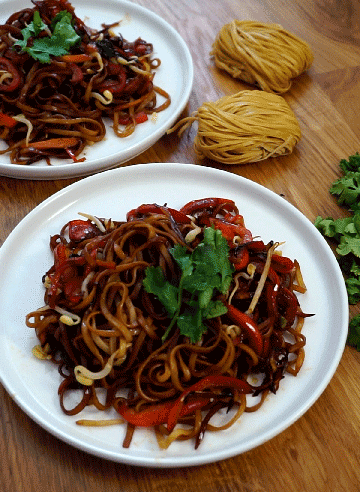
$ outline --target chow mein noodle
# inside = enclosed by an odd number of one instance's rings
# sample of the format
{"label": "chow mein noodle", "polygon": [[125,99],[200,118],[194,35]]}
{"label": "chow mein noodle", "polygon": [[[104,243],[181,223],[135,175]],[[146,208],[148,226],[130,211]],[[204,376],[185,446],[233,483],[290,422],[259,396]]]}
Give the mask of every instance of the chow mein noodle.
{"label": "chow mein noodle", "polygon": [[[245,412],[254,412],[261,406],[269,393],[276,393],[286,372],[296,377],[304,362],[306,338],[301,331],[307,314],[302,311],[297,296],[306,290],[298,262],[282,255],[276,242],[265,243],[252,235],[234,202],[229,199],[205,198],[189,202],[179,210],[156,204],[144,204],[128,212],[125,220],[120,222],[88,215],[69,221],[49,240],[54,262],[43,278],[45,305],[27,315],[26,324],[35,330],[39,343],[33,354],[56,363],[62,379],[58,391],[62,411],[68,415],[77,415],[90,404],[99,410],[99,420],[77,420],[79,425],[108,425],[123,422],[127,429],[122,446],[128,447],[137,426],[154,428],[161,449],[175,440],[193,439],[197,449],[207,431],[218,431],[230,427]],[[68,408],[68,396],[75,389],[80,398],[72,408]],[[118,419],[103,417],[108,409],[115,409]],[[215,414],[226,419],[219,426],[210,421]]]}
{"label": "chow mein noodle", "polygon": [[[11,163],[28,165],[43,159],[50,165],[51,158],[71,159],[75,162],[84,161],[86,157],[78,157],[86,147],[104,139],[106,131],[104,118],[111,119],[114,133],[121,138],[131,135],[137,125],[146,121],[149,115],[157,113],[167,108],[170,103],[170,96],[154,84],[154,75],[161,62],[159,58],[152,58],[153,45],[140,38],[130,42],[111,30],[118,24],[103,25],[101,30],[92,29],[76,16],[73,6],[66,0],[32,0],[34,7],[15,12],[0,28],[0,138],[7,144],[0,154],[9,153]],[[165,100],[158,105],[158,96]]]}

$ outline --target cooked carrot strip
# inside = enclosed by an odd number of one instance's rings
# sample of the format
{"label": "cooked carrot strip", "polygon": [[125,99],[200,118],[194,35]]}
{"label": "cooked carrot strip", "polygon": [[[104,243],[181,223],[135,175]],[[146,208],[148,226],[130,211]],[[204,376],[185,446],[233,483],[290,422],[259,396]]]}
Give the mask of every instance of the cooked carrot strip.
{"label": "cooked carrot strip", "polygon": [[31,142],[29,143],[29,147],[41,150],[43,149],[56,148],[64,148],[71,147],[75,146],[78,142],[78,139],[71,137],[69,138],[55,138],[42,141],[35,142]]}

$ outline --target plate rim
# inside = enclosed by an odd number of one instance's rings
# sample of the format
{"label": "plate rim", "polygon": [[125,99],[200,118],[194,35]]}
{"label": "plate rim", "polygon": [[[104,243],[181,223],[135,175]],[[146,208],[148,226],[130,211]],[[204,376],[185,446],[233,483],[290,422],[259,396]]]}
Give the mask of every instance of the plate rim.
{"label": "plate rim", "polygon": [[[0,162],[0,176],[8,177],[18,179],[39,180],[65,179],[89,176],[89,175],[111,169],[121,165],[136,157],[150,148],[160,139],[164,136],[166,132],[176,121],[184,110],[189,100],[192,91],[194,80],[194,66],[192,56],[190,50],[185,41],[178,31],[169,23],[163,19],[156,13],[146,7],[128,0],[106,0],[106,2],[123,7],[153,20],[169,33],[176,42],[182,53],[187,70],[186,82],[181,88],[183,93],[177,106],[174,111],[170,114],[165,122],[160,124],[154,131],[151,136],[128,148],[112,155],[105,159],[101,158],[101,164],[99,168],[96,163],[99,159],[95,160],[89,165],[88,161],[76,163],[58,164],[53,166],[41,165],[25,165]],[[75,4],[75,9],[80,7],[76,5],[76,1],[83,6],[87,0],[73,0]],[[4,4],[11,5],[12,0],[0,0],[0,7]],[[125,153],[125,157],[120,156]],[[5,157],[9,154],[3,154]]]}
{"label": "plate rim", "polygon": [[[317,390],[307,401],[296,414],[289,424],[286,420],[283,425],[278,426],[275,433],[268,433],[267,437],[258,440],[248,447],[243,447],[240,452],[235,450],[218,452],[215,459],[212,454],[204,456],[192,456],[188,460],[180,455],[175,463],[173,458],[167,459],[165,455],[160,459],[152,459],[123,455],[120,449],[116,457],[111,451],[107,453],[85,443],[74,442],[69,436],[65,436],[51,425],[38,419],[26,403],[17,395],[13,393],[11,386],[4,376],[2,367],[0,364],[0,380],[4,387],[21,409],[33,420],[56,437],[76,448],[99,457],[126,464],[151,467],[172,467],[195,466],[222,460],[241,454],[260,445],[278,435],[298,420],[319,398],[330,382],[340,362],[346,343],[346,331],[343,327],[337,351],[337,356],[333,359],[326,372],[326,376],[321,383],[317,385]],[[228,178],[232,173],[226,171],[198,166],[193,164],[171,163],[150,163],[128,166],[110,170],[84,178],[63,188],[53,195],[46,199],[24,217],[5,240],[0,249],[0,264],[3,253],[11,246],[12,238],[16,236],[19,230],[45,209],[60,200],[64,199],[67,195],[72,196],[76,191],[90,182],[100,180],[105,180],[116,175],[149,172],[153,169],[159,172],[168,171],[169,167],[182,173],[195,172],[204,172],[215,177],[223,176]],[[234,179],[259,191],[261,195],[265,194],[300,218],[307,226],[311,226],[313,232],[329,254],[328,258],[332,267],[338,272],[337,281],[340,281],[340,268],[326,240],[305,215],[294,206],[269,189],[247,178],[237,175],[232,175]],[[343,309],[342,316],[344,324],[348,321],[348,307],[345,283],[340,284],[339,301]]]}

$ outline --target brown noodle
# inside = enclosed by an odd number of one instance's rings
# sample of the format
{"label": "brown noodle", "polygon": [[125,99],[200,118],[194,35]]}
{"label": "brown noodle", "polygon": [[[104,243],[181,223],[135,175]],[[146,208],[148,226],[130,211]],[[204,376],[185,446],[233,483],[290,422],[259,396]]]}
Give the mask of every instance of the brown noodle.
{"label": "brown noodle", "polygon": [[[209,198],[191,202],[178,211],[157,205],[143,205],[127,214],[127,221],[119,222],[91,217],[86,220],[74,220],[64,225],[60,233],[51,237],[50,246],[54,256],[54,263],[43,278],[45,289],[45,306],[27,315],[26,325],[34,329],[40,342],[37,355],[58,364],[62,380],[59,389],[60,405],[66,415],[77,415],[88,405],[93,405],[101,412],[114,407],[129,425],[123,446],[129,446],[136,425],[150,426],[148,417],[163,412],[166,416],[153,424],[161,447],[166,447],[175,440],[194,439],[196,448],[200,443],[206,430],[217,431],[230,427],[245,412],[258,410],[269,392],[275,393],[286,372],[296,376],[304,360],[305,337],[301,332],[305,316],[295,296],[299,266],[276,251],[277,244],[255,240],[246,228],[234,201]],[[226,314],[206,321],[207,330],[199,343],[193,343],[174,326],[166,340],[161,340],[171,321],[157,298],[143,289],[144,272],[148,266],[160,266],[166,277],[176,284],[181,272],[169,250],[179,243],[192,251],[203,239],[205,223],[221,230],[229,245],[229,260],[234,265],[233,279],[226,295],[218,294],[217,297],[249,320],[257,334],[249,332],[242,319],[234,317],[230,308]],[[65,407],[65,396],[74,388],[82,393],[81,401],[72,408]],[[231,409],[227,423],[217,426],[210,422],[211,417],[223,409]],[[174,430],[169,427],[169,412],[182,400],[184,413],[177,414]],[[105,421],[100,417],[99,421],[78,420],[81,425],[97,425],[118,424],[123,420]],[[245,394],[250,392],[261,399],[251,405]],[[100,402],[97,390],[106,391],[105,402]]]}
{"label": "brown noodle", "polygon": [[[50,164],[50,158],[71,159],[75,162],[86,160],[78,157],[87,146],[103,140],[106,132],[104,117],[113,120],[113,131],[120,139],[131,135],[137,125],[147,120],[148,115],[165,110],[170,105],[170,96],[153,82],[155,72],[161,63],[160,59],[152,57],[153,45],[140,38],[131,43],[111,31],[116,24],[105,26],[99,31],[89,28],[77,17],[71,4],[66,0],[32,0],[35,6],[15,13],[0,27],[0,112],[16,120],[6,126],[0,122],[0,137],[7,145],[6,150],[1,150],[0,154],[9,153],[11,164],[31,164],[44,158]],[[42,21],[49,26],[56,15],[62,11],[71,12],[74,23],[74,29],[81,39],[80,44],[73,46],[69,55],[51,57],[51,63],[40,63],[14,44],[23,37],[20,31],[33,21],[34,11],[39,11]],[[157,104],[158,96],[166,100],[161,104]]]}

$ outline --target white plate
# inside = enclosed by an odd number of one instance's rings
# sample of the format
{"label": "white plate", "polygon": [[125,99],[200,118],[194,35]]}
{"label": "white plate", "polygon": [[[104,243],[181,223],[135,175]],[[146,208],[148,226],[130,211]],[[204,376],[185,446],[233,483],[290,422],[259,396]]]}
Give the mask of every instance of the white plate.
{"label": "white plate", "polygon": [[[153,44],[155,56],[161,59],[161,65],[156,71],[154,83],[169,93],[172,99],[170,106],[158,114],[156,120],[150,119],[137,127],[134,134],[124,139],[117,137],[110,126],[112,122],[110,120],[106,123],[107,131],[103,141],[86,148],[82,156],[86,156],[86,161],[81,163],[73,163],[72,160],[52,159],[52,166],[48,166],[44,160],[30,165],[11,164],[8,154],[0,155],[0,175],[16,178],[31,179],[57,179],[84,176],[120,165],[143,152],[157,142],[175,122],[185,108],[192,89],[193,79],[193,65],[191,55],[183,39],[174,28],[154,13],[132,2],[124,0],[102,0],[91,2],[87,0],[72,0],[76,15],[90,27],[100,29],[103,23],[109,24],[121,20],[120,26],[114,30],[121,33],[126,40],[133,41],[140,37]],[[29,0],[7,0],[0,0],[0,24],[4,23],[11,14],[24,8],[33,6]],[[0,140],[1,148],[7,148]],[[162,101],[160,95],[158,101]]]}
{"label": "white plate", "polygon": [[[39,205],[14,229],[0,250],[0,380],[17,403],[29,416],[54,435],[74,446],[95,455],[124,463],[157,467],[198,465],[224,459],[254,448],[275,436],[295,422],[317,399],[328,384],[338,365],[345,345],[348,323],[348,303],[342,274],[331,250],[317,229],[296,209],[285,200],[262,186],[231,173],[194,165],[155,163],[124,167],[91,176],[63,189]],[[123,220],[127,211],[143,203],[166,203],[175,209],[190,200],[209,196],[226,197],[235,200],[250,230],[267,242],[271,240],[286,241],[282,248],[284,254],[300,262],[308,291],[301,299],[302,310],[316,314],[306,320],[304,330],[307,340],[305,364],[297,378],[288,375],[282,382],[277,395],[271,395],[259,411],[245,415],[227,431],[215,434],[207,433],[198,450],[194,450],[192,442],[174,443],[165,451],[158,448],[153,432],[149,430],[136,430],[130,449],[122,449],[123,426],[104,428],[86,428],[77,426],[75,422],[79,417],[67,417],[60,411],[57,393],[60,377],[51,363],[37,360],[30,351],[37,342],[32,329],[25,327],[25,315],[43,304],[42,276],[52,263],[48,244],[50,235],[57,233],[63,224],[76,217],[78,212],[85,212],[99,216]],[[97,412],[91,408],[85,410],[80,418],[97,418]]]}

